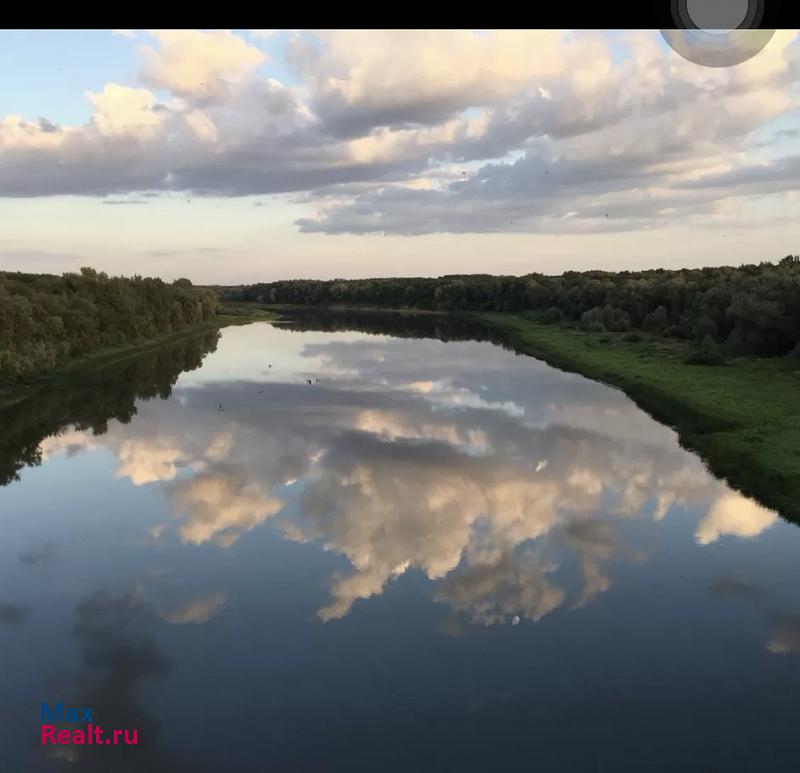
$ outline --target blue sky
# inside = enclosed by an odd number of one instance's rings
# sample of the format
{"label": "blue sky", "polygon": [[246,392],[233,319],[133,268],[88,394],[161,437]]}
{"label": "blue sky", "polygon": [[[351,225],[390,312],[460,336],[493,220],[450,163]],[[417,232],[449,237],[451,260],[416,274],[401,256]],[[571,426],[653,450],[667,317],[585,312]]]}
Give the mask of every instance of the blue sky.
{"label": "blue sky", "polygon": [[0,269],[58,271],[89,264],[117,273],[136,271],[208,281],[309,276],[433,274],[486,270],[508,273],[757,261],[798,251],[796,178],[800,171],[800,60],[797,33],[780,31],[763,52],[738,68],[701,68],[674,54],[657,31],[220,31],[69,30],[0,32],[0,216],[4,221]]}
{"label": "blue sky", "polygon": [[[77,124],[88,121],[92,113],[91,106],[84,97],[84,91],[100,91],[108,81],[131,86],[136,84],[141,63],[138,51],[140,46],[151,44],[140,36],[130,37],[107,30],[0,30],[0,115],[17,114],[33,122],[43,116],[56,123]],[[301,81],[285,65],[283,53],[288,33],[279,31],[268,39],[260,38],[246,29],[235,32],[264,52],[270,60],[256,70],[261,76],[275,78],[288,85],[300,85]]]}
{"label": "blue sky", "polygon": [[84,31],[3,31],[0,37],[0,115],[18,114],[29,120],[35,120],[44,115],[54,122],[75,124],[87,121],[91,114],[90,106],[83,96],[85,90],[100,91],[107,82],[129,83],[134,82],[139,64],[136,49],[136,41],[115,36],[105,30]]}

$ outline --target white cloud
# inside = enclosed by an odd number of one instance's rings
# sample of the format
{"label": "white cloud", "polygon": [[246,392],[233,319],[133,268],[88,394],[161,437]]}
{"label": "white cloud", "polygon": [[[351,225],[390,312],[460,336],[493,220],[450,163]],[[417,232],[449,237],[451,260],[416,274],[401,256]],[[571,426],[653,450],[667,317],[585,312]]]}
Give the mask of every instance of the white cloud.
{"label": "white cloud", "polygon": [[695,535],[696,541],[703,546],[715,542],[722,536],[729,535],[745,538],[755,537],[777,522],[778,516],[775,512],[765,509],[752,500],[735,493],[731,492],[720,497],[713,505],[708,513],[699,523]]}
{"label": "white cloud", "polygon": [[[165,190],[191,190],[197,195],[298,194],[308,213],[297,221],[302,232],[411,234],[495,232],[608,232],[724,222],[747,223],[746,211],[758,198],[792,189],[800,162],[788,155],[772,157],[750,141],[751,135],[798,108],[796,31],[779,31],[761,54],[737,68],[701,68],[662,50],[656,32],[624,32],[617,41],[628,56],[614,59],[609,37],[601,33],[509,30],[479,34],[466,30],[337,30],[290,34],[285,64],[301,84],[288,86],[260,69],[269,64],[263,51],[231,31],[154,30],[148,33],[152,43],[141,47],[141,86],[108,83],[100,92],[86,92],[94,113],[84,126],[60,126],[10,115],[0,120],[0,196],[37,196],[64,193],[99,195]],[[787,201],[782,210],[761,207],[774,220],[793,215],[797,202]],[[252,31],[255,38],[274,31]]]}
{"label": "white cloud", "polygon": [[160,437],[153,440],[132,438],[124,440],[117,451],[118,465],[116,477],[128,477],[134,485],[138,486],[158,481],[165,481],[174,479],[177,473],[176,464],[182,455],[177,439],[165,437]]}
{"label": "white cloud", "polygon": [[[100,444],[117,454],[118,472],[137,484],[161,482],[181,542],[229,547],[268,521],[290,540],[315,544],[344,558],[349,568],[330,579],[329,598],[317,612],[321,620],[344,618],[356,602],[378,595],[405,572],[421,572],[432,582],[435,599],[479,625],[506,624],[514,618],[537,620],[560,608],[583,605],[614,587],[614,565],[620,557],[636,560],[642,553],[624,544],[626,520],[645,517],[664,518],[673,505],[707,513],[697,525],[696,540],[705,546],[726,534],[753,537],[777,521],[777,516],[729,490],[707,473],[700,460],[681,449],[674,434],[638,410],[622,393],[544,368],[528,358],[514,358],[500,348],[474,342],[400,341],[375,337],[344,341],[323,339],[283,349],[282,330],[253,328],[243,336],[257,335],[262,350],[280,354],[283,365],[265,384],[261,369],[232,358],[226,368],[229,411],[217,415],[218,385],[203,380],[177,390],[177,403],[143,402],[132,424],[111,426],[104,436],[70,432],[42,443],[46,454]],[[199,602],[165,607],[175,622],[201,622],[216,606]],[[555,573],[562,562],[580,566],[581,582],[570,590]],[[311,362],[326,388],[297,388],[300,376]],[[163,538],[167,526],[160,514],[140,527],[154,540]],[[294,482],[290,508],[274,492]],[[789,636],[775,634],[776,646],[789,646]]]}
{"label": "white cloud", "polygon": [[148,46],[141,47],[144,63],[142,74],[143,81],[155,87],[167,89],[178,95],[198,95],[211,94],[225,88],[229,84],[239,82],[252,70],[265,60],[265,53],[248,44],[240,37],[228,31],[168,30],[156,30],[151,33],[160,45],[158,49]]}
{"label": "white cloud", "polygon": [[100,134],[107,137],[131,136],[136,137],[153,137],[163,120],[163,116],[153,109],[156,102],[154,95],[146,89],[139,88],[135,89],[108,83],[100,93],[87,92],[85,95],[95,109],[92,120]]}
{"label": "white cloud", "polygon": [[197,545],[212,541],[224,547],[231,547],[243,533],[252,529],[282,509],[283,502],[266,494],[258,483],[243,479],[237,471],[217,471],[199,474],[192,479],[175,483],[171,492],[174,514],[184,518],[179,530],[181,538],[184,542]]}

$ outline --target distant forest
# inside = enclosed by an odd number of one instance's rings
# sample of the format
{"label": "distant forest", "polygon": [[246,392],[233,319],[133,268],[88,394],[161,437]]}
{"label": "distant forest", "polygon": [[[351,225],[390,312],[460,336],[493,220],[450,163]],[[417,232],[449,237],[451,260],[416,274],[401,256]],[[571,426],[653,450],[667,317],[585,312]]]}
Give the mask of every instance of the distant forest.
{"label": "distant forest", "polygon": [[775,263],[693,269],[608,272],[604,271],[566,272],[558,277],[534,273],[522,276],[454,275],[432,278],[389,278],[354,280],[291,280],[217,289],[222,300],[301,305],[410,308],[443,311],[498,311],[519,313],[538,322],[575,326],[586,330],[629,333],[633,337],[638,331],[697,342],[713,342],[729,355],[754,356],[800,355],[800,256],[790,255]]}
{"label": "distant forest", "polygon": [[112,277],[84,267],[80,272],[55,275],[0,272],[0,384],[11,384],[29,379],[77,358],[105,349],[144,341],[166,333],[176,332],[215,316],[218,306],[216,294],[211,290],[193,286],[189,279],[179,279],[169,284],[157,278],[132,277]]}

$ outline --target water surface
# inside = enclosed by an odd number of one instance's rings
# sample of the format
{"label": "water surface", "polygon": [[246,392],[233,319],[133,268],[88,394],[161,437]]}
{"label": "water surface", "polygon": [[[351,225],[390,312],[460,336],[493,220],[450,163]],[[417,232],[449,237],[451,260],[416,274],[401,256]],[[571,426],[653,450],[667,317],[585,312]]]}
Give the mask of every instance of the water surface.
{"label": "water surface", "polygon": [[[473,326],[400,316],[382,324],[366,314],[227,328],[98,371],[74,384],[43,388],[0,416],[0,519],[0,651],[2,658],[0,769],[12,771],[475,771],[515,769],[553,771],[788,771],[800,764],[796,727],[800,697],[800,530],[710,476],[699,459],[681,448],[673,431],[648,418],[623,393],[499,347]],[[138,746],[41,747],[39,706],[55,702],[92,707],[98,725],[139,730]]]}

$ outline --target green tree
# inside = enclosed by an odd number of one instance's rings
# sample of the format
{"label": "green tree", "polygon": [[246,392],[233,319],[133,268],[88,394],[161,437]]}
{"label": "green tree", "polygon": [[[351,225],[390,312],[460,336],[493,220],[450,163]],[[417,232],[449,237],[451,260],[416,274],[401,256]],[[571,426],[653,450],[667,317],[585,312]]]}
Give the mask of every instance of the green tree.
{"label": "green tree", "polygon": [[690,356],[687,361],[693,364],[699,364],[717,366],[725,363],[725,359],[717,344],[710,335],[706,335],[701,341],[697,351]]}

